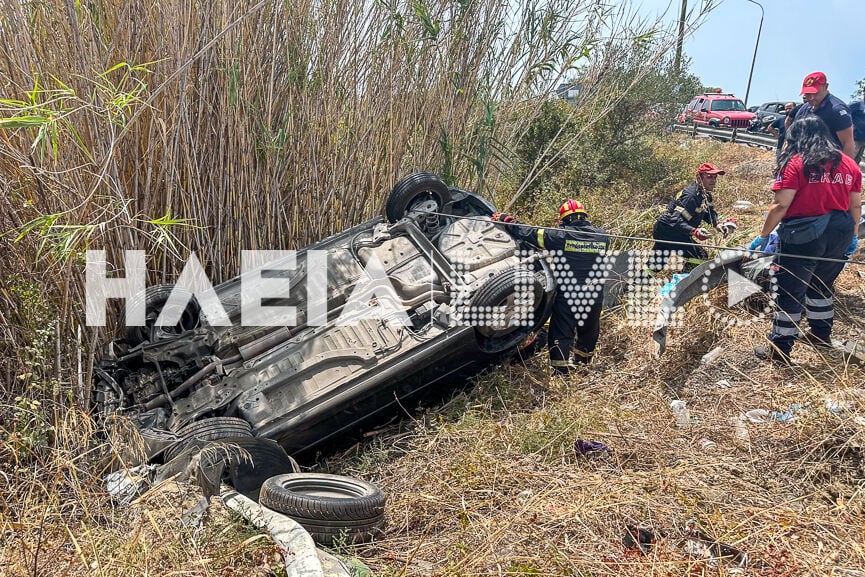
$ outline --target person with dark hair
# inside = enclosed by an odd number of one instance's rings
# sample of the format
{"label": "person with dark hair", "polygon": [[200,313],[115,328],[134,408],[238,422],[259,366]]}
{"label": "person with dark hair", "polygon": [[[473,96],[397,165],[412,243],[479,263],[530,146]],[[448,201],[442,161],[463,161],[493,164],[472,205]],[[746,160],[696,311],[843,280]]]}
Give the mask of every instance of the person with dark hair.
{"label": "person with dark hair", "polygon": [[786,102],[784,110],[784,115],[777,118],[768,126],[768,132],[778,139],[776,147],[776,160],[780,158],[781,153],[784,144],[787,124],[786,123],[787,118],[791,115],[796,107],[795,102]]}
{"label": "person with dark hair", "polygon": [[683,272],[687,272],[708,258],[708,254],[704,247],[693,240],[708,240],[710,232],[702,226],[704,223],[718,229],[726,236],[736,229],[735,219],[728,219],[721,223],[714,208],[712,195],[719,175],[724,175],[725,171],[717,168],[712,163],[704,163],[697,169],[696,180],[680,192],[678,196],[669,203],[666,210],[656,220],[653,227],[653,238],[655,242],[652,249],[647,267],[651,272],[659,272],[665,267],[669,258],[674,254],[680,254],[687,260]]}
{"label": "person with dark hair", "polygon": [[813,72],[804,78],[801,93],[805,104],[799,109],[794,118],[796,120],[812,115],[819,117],[829,129],[830,135],[842,152],[852,158],[855,154],[854,147],[854,133],[850,110],[842,100],[829,93],[827,78],[823,72]]}
{"label": "person with dark hair", "polygon": [[853,139],[854,137],[854,160],[858,163],[862,161],[863,153],[865,150],[865,90],[863,90],[862,98],[850,104],[849,107],[854,129]]}
{"label": "person with dark hair", "polygon": [[800,336],[799,326],[804,309],[811,331],[801,338],[815,347],[829,346],[834,316],[833,298],[835,280],[843,268],[846,260],[858,247],[858,229],[860,220],[862,175],[858,165],[847,155],[840,151],[824,122],[815,116],[808,116],[792,122],[787,131],[785,148],[782,153],[775,182],[773,186],[774,196],[759,236],[752,241],[748,250],[764,250],[773,229],[778,226],[779,247],[775,260],[777,266],[776,281],[778,310],[774,316],[772,329],[768,337],[769,344],[755,347],[757,358],[788,364],[795,339]]}
{"label": "person with dark hair", "polygon": [[[603,229],[593,226],[589,221],[585,206],[577,200],[567,199],[559,209],[560,226],[554,230],[519,224],[514,217],[503,213],[492,214],[491,221],[506,223],[509,234],[538,248],[551,251],[560,258],[554,269],[557,285],[557,290],[549,323],[548,340],[550,364],[553,371],[562,374],[568,373],[572,365],[587,364],[591,361],[600,333],[600,316],[603,303],[603,272],[599,266],[610,244],[609,234]],[[574,357],[570,358],[573,347]]]}

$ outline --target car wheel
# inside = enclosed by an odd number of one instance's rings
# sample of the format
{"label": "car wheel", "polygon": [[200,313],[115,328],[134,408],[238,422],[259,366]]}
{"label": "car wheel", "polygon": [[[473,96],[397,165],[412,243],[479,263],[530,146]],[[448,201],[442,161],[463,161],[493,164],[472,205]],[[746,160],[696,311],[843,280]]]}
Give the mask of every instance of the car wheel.
{"label": "car wheel", "polygon": [[484,283],[470,299],[469,309],[472,314],[479,317],[475,324],[480,346],[486,352],[494,353],[503,352],[518,345],[530,335],[535,327],[535,316],[542,301],[544,289],[538,277],[529,270],[518,268],[509,268],[499,272]]}
{"label": "car wheel", "polygon": [[302,525],[319,544],[328,545],[345,541],[350,543],[365,542],[379,534],[384,524],[384,514],[385,498],[380,489],[371,483],[346,476],[308,473],[294,473],[271,477],[263,483],[260,493],[260,504],[287,515]]}
{"label": "car wheel", "polygon": [[[415,217],[420,214],[434,212],[440,213],[451,200],[451,193],[447,186],[437,175],[426,172],[417,172],[409,175],[400,180],[393,188],[386,203],[386,215],[389,222],[394,223],[405,217]],[[438,228],[440,217],[431,214],[428,220]]]}
{"label": "car wheel", "polygon": [[215,485],[226,476],[233,487],[240,493],[256,501],[259,501],[261,485],[268,479],[278,475],[300,472],[298,465],[277,442],[265,438],[242,436],[244,437],[229,437],[215,441],[208,442],[201,450],[200,467],[206,471],[214,471],[209,475]]}
{"label": "car wheel", "polygon": [[177,433],[179,440],[173,445],[165,450],[165,462],[170,461],[188,447],[194,445],[204,446],[205,442],[234,437],[253,437],[251,426],[247,421],[234,417],[212,417],[199,420],[182,427]]}
{"label": "car wheel", "polygon": [[[143,300],[145,308],[145,324],[141,326],[126,326],[126,342],[133,347],[147,341],[153,342],[180,334],[185,331],[194,329],[199,326],[201,314],[200,306],[192,294],[184,289],[176,289],[174,284],[166,284],[149,287],[144,291],[131,299],[135,302]],[[176,325],[169,327],[159,327],[155,326],[159,316],[163,310],[173,290],[177,290],[187,302]]]}

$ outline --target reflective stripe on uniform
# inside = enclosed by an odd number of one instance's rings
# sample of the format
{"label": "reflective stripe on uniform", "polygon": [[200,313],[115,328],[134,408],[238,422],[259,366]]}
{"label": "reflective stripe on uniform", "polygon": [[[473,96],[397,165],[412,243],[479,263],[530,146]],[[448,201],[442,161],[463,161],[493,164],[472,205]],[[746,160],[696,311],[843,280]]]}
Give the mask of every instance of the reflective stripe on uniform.
{"label": "reflective stripe on uniform", "polygon": [[583,358],[590,358],[593,356],[592,353],[583,351],[578,349],[574,350],[574,355]]}
{"label": "reflective stripe on uniform", "polygon": [[569,360],[550,360],[550,365],[553,367],[568,367],[571,365],[570,364]]}
{"label": "reflective stripe on uniform", "polygon": [[537,234],[537,242],[539,247],[543,249],[545,249],[544,234],[545,229],[543,228],[539,228]]}
{"label": "reflective stripe on uniform", "polygon": [[809,319],[818,320],[834,319],[834,306],[832,298],[810,298],[806,297],[805,306],[806,317]]}
{"label": "reflective stripe on uniform", "polygon": [[676,206],[674,210],[680,213],[682,216],[686,221],[690,221],[693,217],[683,206]]}
{"label": "reflective stripe on uniform", "polygon": [[796,313],[790,314],[783,311],[777,311],[774,316],[774,320],[772,330],[772,334],[780,336],[796,336],[800,333],[798,325],[801,320],[801,313]]}
{"label": "reflective stripe on uniform", "polygon": [[806,297],[805,306],[812,308],[829,307],[833,307],[833,298],[825,298],[827,299],[819,298],[812,298]]}

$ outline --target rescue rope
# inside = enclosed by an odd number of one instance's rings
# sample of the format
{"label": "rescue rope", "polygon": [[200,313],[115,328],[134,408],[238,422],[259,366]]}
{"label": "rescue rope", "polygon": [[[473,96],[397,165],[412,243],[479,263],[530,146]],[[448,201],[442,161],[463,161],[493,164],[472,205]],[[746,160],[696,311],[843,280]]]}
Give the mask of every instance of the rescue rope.
{"label": "rescue rope", "polygon": [[[717,245],[705,243],[662,240],[663,244],[682,246],[692,246],[696,244],[703,247],[721,250],[728,250],[741,252],[745,255],[756,254],[755,259],[764,256],[782,256],[790,258],[796,258],[827,262],[842,263],[857,265],[865,265],[865,261],[812,256],[798,255],[780,252],[767,252],[759,250],[750,250],[746,248]],[[579,231],[583,234],[613,239],[630,240],[646,242],[657,242],[652,238],[614,234],[612,233],[604,234],[587,231]],[[517,222],[513,223],[500,221],[495,221],[496,224],[507,226],[517,225],[535,229],[552,230],[562,230],[557,227],[525,224]],[[444,213],[432,212],[427,213],[452,218],[479,221],[489,221],[488,217],[457,216]]]}

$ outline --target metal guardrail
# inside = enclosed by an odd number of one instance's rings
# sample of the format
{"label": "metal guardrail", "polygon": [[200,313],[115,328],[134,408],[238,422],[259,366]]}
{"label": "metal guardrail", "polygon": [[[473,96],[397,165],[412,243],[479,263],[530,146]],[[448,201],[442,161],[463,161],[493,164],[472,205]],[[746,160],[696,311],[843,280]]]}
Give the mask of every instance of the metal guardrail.
{"label": "metal guardrail", "polygon": [[750,133],[745,130],[736,128],[732,129],[714,128],[693,124],[689,125],[685,124],[672,124],[672,131],[688,133],[693,137],[701,136],[727,142],[731,142],[770,149],[774,149],[777,144],[777,139],[771,135]]}
{"label": "metal guardrail", "polygon": [[[741,129],[727,129],[713,128],[706,126],[699,126],[695,124],[673,124],[670,129],[674,132],[678,132],[687,133],[694,137],[700,136],[726,142],[731,142],[771,149],[775,149],[777,144],[777,138],[767,134],[759,134],[751,133]],[[865,161],[859,163],[860,168],[865,172]]]}

